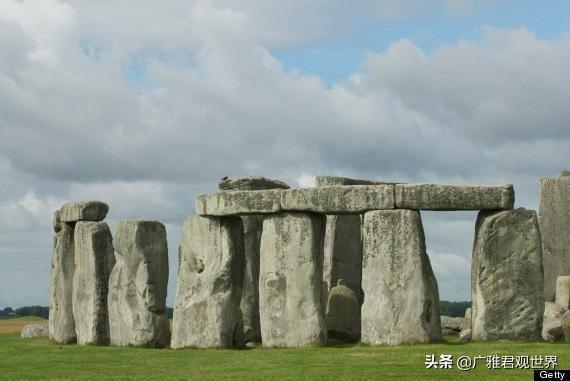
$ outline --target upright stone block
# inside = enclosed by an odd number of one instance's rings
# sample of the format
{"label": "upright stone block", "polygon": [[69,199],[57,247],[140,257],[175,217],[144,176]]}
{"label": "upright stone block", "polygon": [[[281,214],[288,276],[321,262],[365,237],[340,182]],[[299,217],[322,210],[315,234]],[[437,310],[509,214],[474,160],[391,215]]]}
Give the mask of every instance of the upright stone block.
{"label": "upright stone block", "polygon": [[556,283],[556,304],[557,304],[565,309],[570,309],[570,275],[566,276],[558,276]]}
{"label": "upright stone block", "polygon": [[261,333],[259,311],[259,282],[260,260],[260,247],[263,223],[263,216],[259,215],[257,216],[243,216],[242,219],[244,231],[244,242],[245,266],[240,307],[242,312],[244,329],[244,338],[245,342],[261,342]]}
{"label": "upright stone block", "polygon": [[472,335],[474,340],[540,340],[543,320],[544,304],[542,258],[540,234],[535,211],[521,209],[507,211],[480,212],[476,222],[475,239],[472,260]]}
{"label": "upright stone block", "polygon": [[555,297],[556,281],[558,276],[570,275],[570,177],[563,174],[559,177],[545,177],[540,180],[539,190],[538,211],[538,216],[542,240],[544,276],[544,293],[546,301],[554,301]]}
{"label": "upright stone block", "polygon": [[170,330],[169,323],[166,313],[166,302],[168,278],[168,254],[166,230],[163,224],[157,221],[122,220],[119,224],[113,241],[113,245],[117,255],[117,261],[110,275],[108,300],[109,306],[110,340],[112,345],[125,346],[130,345],[156,347],[164,347],[169,345],[170,339]]}
{"label": "upright stone block", "polygon": [[75,268],[74,229],[74,223],[70,223],[60,222],[60,214],[59,210],[55,212],[54,221],[54,227],[55,233],[52,260],[50,291],[49,332],[50,338],[58,343],[64,344],[76,342],[77,337],[75,329],[75,323],[73,314],[72,301],[73,279]]}
{"label": "upright stone block", "polygon": [[188,347],[207,348],[229,348],[243,346],[243,323],[240,309],[241,291],[244,273],[244,249],[242,220],[238,217],[230,217],[220,218],[195,216],[187,219],[183,224],[180,257],[173,322],[171,347],[176,348]]}
{"label": "upright stone block", "polygon": [[73,309],[78,343],[104,345],[109,344],[108,287],[109,277],[115,262],[111,233],[106,223],[102,222],[80,222],[76,223],[74,232],[75,240],[75,271],[73,281]]}
{"label": "upright stone block", "polygon": [[327,334],[329,342],[358,342],[360,338],[361,325],[360,318],[360,297],[347,285],[343,279],[339,279],[336,286],[332,288],[328,294],[328,299],[326,309]]}
{"label": "upright stone block", "polygon": [[437,342],[442,340],[442,335],[439,311],[438,287],[426,251],[423,228],[419,212],[410,210],[370,211],[364,215],[363,230],[364,249],[363,253],[362,286],[364,297],[361,313],[362,327],[361,342],[372,345],[392,345]]}
{"label": "upright stone block", "polygon": [[260,316],[263,345],[267,347],[299,347],[324,344],[326,340],[326,325],[324,315],[325,300],[322,294],[322,280],[323,246],[325,223],[324,216],[305,213],[285,213],[265,216],[261,244],[260,277],[259,282]]}

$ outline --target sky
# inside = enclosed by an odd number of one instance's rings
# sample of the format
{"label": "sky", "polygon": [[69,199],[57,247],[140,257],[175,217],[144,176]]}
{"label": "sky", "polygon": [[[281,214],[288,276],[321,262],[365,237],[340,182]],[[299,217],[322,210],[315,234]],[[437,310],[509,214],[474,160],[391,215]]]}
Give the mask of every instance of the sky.
{"label": "sky", "polygon": [[[172,307],[182,220],[193,214],[196,195],[216,191],[218,180],[224,176],[254,174],[280,179],[295,187],[312,186],[316,175],[333,175],[391,181],[472,184],[515,184],[516,207],[536,208],[538,178],[557,175],[570,164],[570,3],[566,1],[437,0],[416,1],[260,0],[165,1],[135,0],[112,1],[0,0],[0,306],[48,305],[53,213],[64,202],[97,199],[111,205],[107,220],[113,232],[120,219],[140,218],[163,221],[167,228],[170,265],[168,304]],[[471,255],[476,212],[422,212],[427,245],[442,300],[469,300]]]}

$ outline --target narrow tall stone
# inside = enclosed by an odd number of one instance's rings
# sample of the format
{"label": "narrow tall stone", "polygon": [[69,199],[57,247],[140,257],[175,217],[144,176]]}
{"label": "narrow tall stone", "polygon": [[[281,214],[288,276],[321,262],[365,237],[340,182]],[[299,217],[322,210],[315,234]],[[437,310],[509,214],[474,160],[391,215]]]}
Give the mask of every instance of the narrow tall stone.
{"label": "narrow tall stone", "polygon": [[556,281],[558,276],[565,275],[570,275],[570,176],[565,175],[564,170],[560,177],[547,177],[541,178],[539,186],[538,217],[542,240],[542,244],[544,275],[544,292],[545,300],[551,302],[555,300]]}
{"label": "narrow tall stone", "polygon": [[207,348],[211,347],[226,348],[239,347],[243,345],[243,323],[240,309],[241,291],[244,273],[244,252],[242,219],[238,217],[227,217],[223,218],[195,216],[187,219],[183,224],[176,297],[173,321],[171,346],[174,348],[195,347]]}
{"label": "narrow tall stone", "polygon": [[565,276],[558,276],[556,283],[556,303],[565,309],[570,309],[570,275]]}
{"label": "narrow tall stone", "polygon": [[169,323],[166,313],[166,302],[168,278],[168,254],[166,230],[163,224],[157,221],[123,220],[119,224],[113,242],[117,257],[117,261],[110,275],[108,300],[109,306],[110,340],[112,345],[126,346],[128,345],[158,347],[168,346],[170,341],[170,330]]}
{"label": "narrow tall stone", "polygon": [[77,338],[73,313],[72,302],[73,278],[75,269],[74,230],[75,223],[66,223],[60,221],[59,210],[55,212],[53,225],[55,231],[52,261],[50,293],[49,330],[50,339],[63,344],[75,342]]}
{"label": "narrow tall stone", "polygon": [[387,210],[367,212],[364,217],[363,230],[363,249],[362,288],[364,292],[364,302],[362,306],[362,327],[361,342],[372,345],[396,345],[410,343],[425,343],[442,341],[442,335],[439,311],[438,287],[426,251],[424,235],[420,213],[412,210]]}
{"label": "narrow tall stone", "polygon": [[261,342],[261,333],[259,311],[259,287],[260,245],[262,233],[263,220],[263,216],[242,216],[244,231],[244,241],[245,267],[240,307],[242,312],[244,329],[244,338],[246,342]]}
{"label": "narrow tall stone", "polygon": [[515,210],[480,212],[477,219],[472,264],[472,336],[474,340],[538,340],[541,336],[544,306],[542,255],[540,234],[535,211],[520,209]]}
{"label": "narrow tall stone", "polygon": [[106,223],[102,222],[85,222],[81,221],[76,223],[74,232],[75,244],[75,271],[73,281],[73,310],[77,335],[77,343],[82,344],[93,344],[102,345],[109,344],[109,322],[107,301],[109,276],[115,262],[112,243],[112,235]]}
{"label": "narrow tall stone", "polygon": [[298,347],[324,344],[326,340],[326,325],[323,311],[325,302],[322,292],[322,272],[325,217],[307,213],[284,213],[265,216],[260,250],[261,254],[259,288],[261,329],[263,345],[267,347]]}

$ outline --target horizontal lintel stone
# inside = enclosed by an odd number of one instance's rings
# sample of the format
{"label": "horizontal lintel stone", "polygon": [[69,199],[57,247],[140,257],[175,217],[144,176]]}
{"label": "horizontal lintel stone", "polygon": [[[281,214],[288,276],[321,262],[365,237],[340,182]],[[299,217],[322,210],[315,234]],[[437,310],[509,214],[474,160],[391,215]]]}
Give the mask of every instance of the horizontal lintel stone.
{"label": "horizontal lintel stone", "polygon": [[291,189],[282,191],[281,196],[281,207],[287,211],[303,211],[330,214],[351,214],[362,213],[371,210],[394,209],[395,204],[394,199],[394,185],[355,185],[353,186],[326,186],[310,188]]}
{"label": "horizontal lintel stone", "polygon": [[398,183],[391,182],[377,181],[362,179],[355,179],[343,177],[335,176],[316,176],[316,187],[329,186],[336,186],[343,185],[341,186],[354,185],[371,185],[394,184]]}
{"label": "horizontal lintel stone", "polygon": [[403,209],[428,210],[447,210],[451,211],[456,210],[507,210],[513,208],[515,199],[513,186],[510,184],[493,186],[473,185],[417,184],[399,184],[395,186],[395,198],[396,208]]}
{"label": "horizontal lintel stone", "polygon": [[59,211],[59,220],[63,222],[90,221],[95,222],[102,221],[107,215],[109,208],[108,204],[98,201],[88,201],[86,202],[73,202],[64,204]]}
{"label": "horizontal lintel stone", "polygon": [[241,191],[224,191],[197,196],[196,203],[196,211],[198,215],[205,216],[224,216],[237,215],[260,214],[277,213],[281,211],[280,200],[281,189],[274,189],[270,190],[259,190],[251,191],[247,190]]}

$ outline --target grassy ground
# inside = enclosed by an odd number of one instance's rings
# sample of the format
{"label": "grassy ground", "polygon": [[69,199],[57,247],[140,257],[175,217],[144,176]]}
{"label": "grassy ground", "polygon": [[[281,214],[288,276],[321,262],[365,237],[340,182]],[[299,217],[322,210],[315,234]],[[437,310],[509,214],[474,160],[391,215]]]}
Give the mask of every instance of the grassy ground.
{"label": "grassy ground", "polygon": [[533,380],[532,370],[488,370],[482,360],[474,370],[463,372],[455,369],[426,369],[424,364],[426,354],[451,354],[456,358],[461,355],[558,355],[558,369],[570,369],[570,344],[526,343],[458,343],[454,337],[442,344],[392,347],[368,347],[360,345],[353,346],[298,349],[268,349],[258,348],[242,350],[182,350],[102,347],[70,345],[62,346],[52,343],[45,339],[21,339],[14,330],[33,321],[12,319],[13,321],[0,321],[0,327],[7,324],[12,330],[4,328],[0,331],[0,361],[0,380],[63,380],[128,380],[272,380],[444,380]]}

